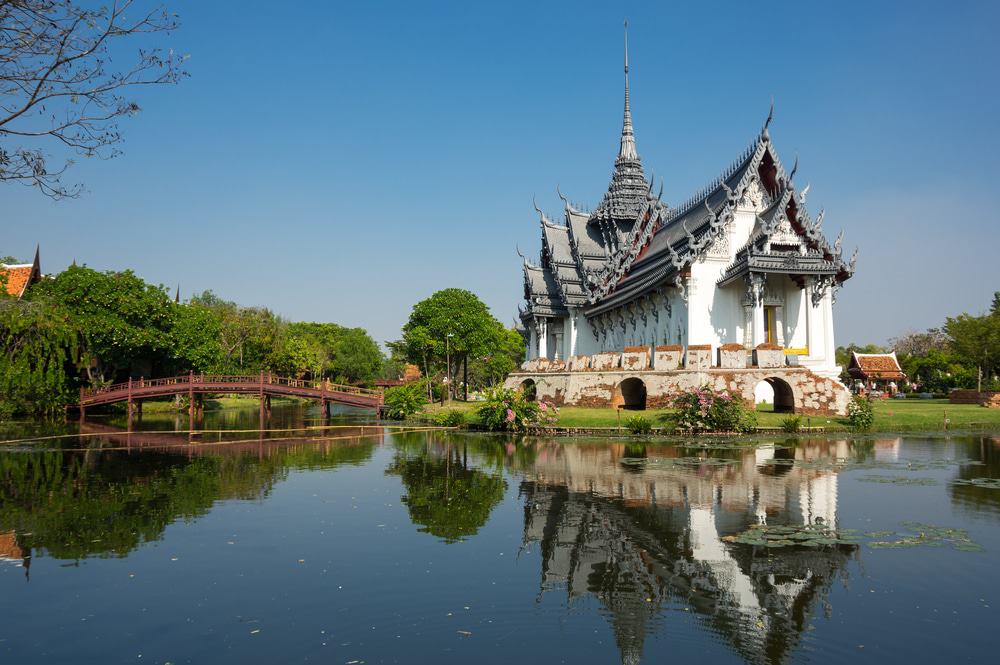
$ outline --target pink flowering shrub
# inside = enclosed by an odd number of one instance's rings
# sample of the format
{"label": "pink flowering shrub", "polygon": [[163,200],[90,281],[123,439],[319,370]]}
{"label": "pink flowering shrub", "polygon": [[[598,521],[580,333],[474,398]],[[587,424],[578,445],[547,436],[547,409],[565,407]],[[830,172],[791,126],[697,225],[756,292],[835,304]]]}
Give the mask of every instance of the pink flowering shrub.
{"label": "pink flowering shrub", "polygon": [[703,387],[680,394],[672,399],[671,406],[676,410],[672,416],[678,429],[690,432],[716,431],[745,432],[753,431],[757,424],[756,413],[748,408],[741,399],[724,390],[716,391],[708,387]]}
{"label": "pink flowering shrub", "polygon": [[496,431],[522,431],[530,426],[555,424],[559,409],[550,403],[529,401],[522,391],[497,386],[484,391],[485,401],[478,411],[482,422],[488,429]]}

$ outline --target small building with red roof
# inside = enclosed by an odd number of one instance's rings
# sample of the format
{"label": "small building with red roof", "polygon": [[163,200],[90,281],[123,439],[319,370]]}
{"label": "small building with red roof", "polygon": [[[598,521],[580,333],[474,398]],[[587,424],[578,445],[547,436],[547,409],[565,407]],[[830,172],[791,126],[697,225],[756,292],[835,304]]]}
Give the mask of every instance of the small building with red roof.
{"label": "small building with red roof", "polygon": [[847,371],[849,375],[869,389],[889,388],[893,393],[898,383],[906,378],[894,351],[889,353],[879,354],[864,354],[853,352]]}

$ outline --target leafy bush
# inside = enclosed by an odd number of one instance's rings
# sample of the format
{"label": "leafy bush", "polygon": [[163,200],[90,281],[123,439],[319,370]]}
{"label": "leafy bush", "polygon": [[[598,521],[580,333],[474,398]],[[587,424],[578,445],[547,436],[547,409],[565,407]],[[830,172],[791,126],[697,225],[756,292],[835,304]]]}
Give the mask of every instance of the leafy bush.
{"label": "leafy bush", "polygon": [[650,420],[640,415],[636,414],[627,418],[625,424],[626,428],[633,434],[647,434],[651,431],[652,425]]}
{"label": "leafy bush", "polygon": [[458,410],[448,410],[439,412],[435,415],[434,420],[435,424],[446,427],[458,427],[462,426],[466,423],[465,414]]}
{"label": "leafy bush", "polygon": [[847,410],[848,420],[852,427],[858,430],[866,430],[870,429],[874,422],[874,413],[871,401],[866,397],[856,394],[848,405]]}
{"label": "leafy bush", "polygon": [[553,405],[542,402],[530,401],[521,391],[498,386],[486,389],[483,393],[486,402],[477,410],[483,423],[490,431],[521,431],[532,425],[553,425],[557,418],[558,408]]}
{"label": "leafy bush", "polygon": [[384,414],[388,419],[403,420],[419,412],[426,402],[426,387],[423,381],[418,381],[401,386],[393,387],[386,390]]}
{"label": "leafy bush", "polygon": [[707,386],[680,394],[672,399],[671,406],[676,410],[672,416],[678,428],[691,432],[714,431],[748,432],[753,430],[757,424],[756,413],[748,408],[741,399],[735,397],[725,390],[715,391]]}
{"label": "leafy bush", "polygon": [[798,432],[801,427],[801,417],[797,416],[789,416],[781,420],[781,427],[784,432],[793,433]]}

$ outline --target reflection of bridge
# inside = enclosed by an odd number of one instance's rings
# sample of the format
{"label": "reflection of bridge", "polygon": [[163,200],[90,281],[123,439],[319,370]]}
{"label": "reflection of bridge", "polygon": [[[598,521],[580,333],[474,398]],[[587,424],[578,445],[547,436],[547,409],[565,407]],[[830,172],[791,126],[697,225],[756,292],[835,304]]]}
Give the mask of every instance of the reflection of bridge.
{"label": "reflection of bridge", "polygon": [[188,395],[192,415],[195,409],[195,397],[207,394],[239,394],[260,396],[262,413],[268,407],[271,396],[289,396],[315,400],[321,404],[325,415],[328,411],[328,405],[332,402],[353,406],[380,409],[383,403],[383,391],[330,383],[326,381],[308,381],[275,376],[263,372],[258,375],[198,375],[191,373],[181,376],[157,379],[139,379],[94,389],[81,389],[79,405],[80,414],[82,419],[88,407],[128,401],[130,415],[134,406],[141,406],[142,400],[154,398],[184,395]]}

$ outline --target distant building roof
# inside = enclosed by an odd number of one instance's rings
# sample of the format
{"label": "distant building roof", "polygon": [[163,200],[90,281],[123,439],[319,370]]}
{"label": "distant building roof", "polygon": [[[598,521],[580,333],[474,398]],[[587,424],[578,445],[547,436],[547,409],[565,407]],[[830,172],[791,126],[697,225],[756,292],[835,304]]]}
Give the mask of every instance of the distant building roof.
{"label": "distant building roof", "polygon": [[25,264],[0,264],[0,276],[6,277],[5,289],[8,295],[21,298],[31,284],[38,282],[41,278],[39,262],[39,252],[36,247],[34,262]]}
{"label": "distant building roof", "polygon": [[875,379],[880,380],[900,380],[906,378],[898,362],[895,352],[884,354],[860,354],[852,352],[851,361],[847,371],[852,377],[863,380]]}

